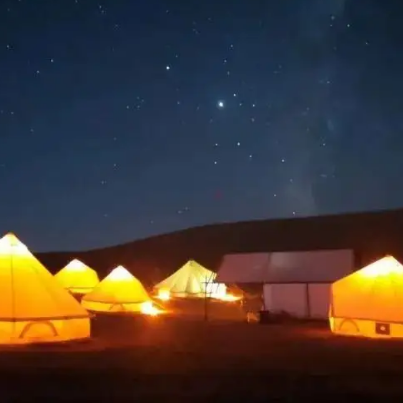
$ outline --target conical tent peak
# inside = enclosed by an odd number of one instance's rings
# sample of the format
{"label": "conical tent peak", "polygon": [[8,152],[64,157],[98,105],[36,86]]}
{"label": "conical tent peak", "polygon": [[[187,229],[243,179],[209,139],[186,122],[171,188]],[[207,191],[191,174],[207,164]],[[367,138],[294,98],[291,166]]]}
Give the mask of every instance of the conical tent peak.
{"label": "conical tent peak", "polygon": [[127,269],[122,266],[118,266],[110,272],[110,273],[107,277],[111,280],[126,280],[131,279],[134,277],[133,276]]}
{"label": "conical tent peak", "polygon": [[14,246],[20,244],[21,244],[21,242],[13,232],[9,232],[3,236],[0,240],[0,241],[4,241],[3,240],[9,244],[10,246]]}
{"label": "conical tent peak", "polygon": [[86,268],[85,264],[79,260],[78,259],[74,259],[68,263],[66,267],[66,268],[76,270],[82,270]]}
{"label": "conical tent peak", "polygon": [[4,254],[11,255],[20,254],[24,254],[29,253],[28,249],[25,244],[24,244],[12,233],[7,233],[7,234],[3,236],[0,240],[0,253],[4,255]]}
{"label": "conical tent peak", "polygon": [[396,272],[403,273],[403,267],[399,261],[392,256],[387,256],[365,267],[359,271],[364,275],[372,277],[389,275]]}

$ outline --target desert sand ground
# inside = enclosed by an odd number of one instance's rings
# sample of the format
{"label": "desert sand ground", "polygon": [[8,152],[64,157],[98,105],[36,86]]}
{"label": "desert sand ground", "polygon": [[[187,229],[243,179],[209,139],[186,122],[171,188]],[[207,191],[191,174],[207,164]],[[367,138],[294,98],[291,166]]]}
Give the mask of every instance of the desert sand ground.
{"label": "desert sand ground", "polygon": [[56,346],[34,346],[14,349],[4,348],[0,351],[1,402],[40,401],[134,401],[139,398],[143,401],[229,401],[261,402],[276,401],[301,402],[306,398],[317,398],[324,402],[342,401],[352,397],[356,401],[402,401],[403,393],[403,342],[334,337],[324,324],[304,323],[281,325],[246,324],[241,314],[225,319],[211,307],[209,321],[204,321],[203,309],[199,307],[199,311],[191,314],[162,315],[158,317],[143,317],[98,315],[93,320],[93,337],[89,341]]}

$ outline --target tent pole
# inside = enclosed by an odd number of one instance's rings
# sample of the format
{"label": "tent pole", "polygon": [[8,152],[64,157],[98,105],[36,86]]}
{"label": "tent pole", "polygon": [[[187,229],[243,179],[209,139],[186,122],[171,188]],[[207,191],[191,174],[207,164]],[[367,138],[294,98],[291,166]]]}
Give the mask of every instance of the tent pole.
{"label": "tent pole", "polygon": [[310,290],[309,283],[307,283],[305,284],[306,294],[306,314],[308,319],[312,318],[311,317],[311,307],[310,294]]}
{"label": "tent pole", "polygon": [[208,321],[208,316],[207,301],[207,293],[205,290],[205,296],[204,311],[204,321]]}
{"label": "tent pole", "polygon": [[204,293],[205,294],[204,299],[205,300],[204,307],[204,321],[208,321],[208,312],[207,291],[207,287],[208,283],[206,278],[205,284],[205,288]]}
{"label": "tent pole", "polygon": [[204,297],[205,301],[204,306],[204,320],[207,321],[208,321],[208,294],[207,285],[211,283],[212,283],[213,276],[213,272],[210,276],[210,278],[206,276],[205,286],[204,293]]}

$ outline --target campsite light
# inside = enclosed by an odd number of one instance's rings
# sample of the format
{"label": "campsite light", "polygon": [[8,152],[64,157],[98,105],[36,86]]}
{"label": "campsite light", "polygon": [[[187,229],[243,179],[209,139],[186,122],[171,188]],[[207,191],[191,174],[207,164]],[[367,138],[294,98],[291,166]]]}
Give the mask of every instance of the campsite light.
{"label": "campsite light", "polygon": [[141,306],[141,313],[146,315],[155,316],[159,313],[159,310],[153,306],[152,302],[148,301],[146,302],[144,302]]}
{"label": "campsite light", "polygon": [[222,299],[226,294],[226,285],[221,283],[216,283],[212,281],[208,281],[205,286],[206,288],[206,293],[209,297],[217,299]]}
{"label": "campsite light", "polygon": [[220,298],[222,301],[231,302],[239,301],[241,298],[241,297],[233,295],[234,294],[227,294],[220,296]]}
{"label": "campsite light", "polygon": [[170,291],[165,289],[160,289],[158,292],[158,298],[163,301],[168,301],[170,298]]}

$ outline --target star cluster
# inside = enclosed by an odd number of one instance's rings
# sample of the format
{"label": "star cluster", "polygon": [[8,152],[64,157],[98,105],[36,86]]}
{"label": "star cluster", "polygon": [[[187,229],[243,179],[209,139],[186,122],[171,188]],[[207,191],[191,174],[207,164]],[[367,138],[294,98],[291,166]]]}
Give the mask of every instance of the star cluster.
{"label": "star cluster", "polygon": [[403,145],[401,112],[403,90],[400,75],[403,65],[400,47],[402,10],[392,2],[340,0],[309,0],[273,2],[246,1],[214,2],[151,0],[146,2],[74,0],[50,1],[10,0],[0,5],[0,134],[0,180],[3,187],[0,220],[2,231],[15,230],[37,249],[83,249],[114,244],[177,229],[216,222],[313,215],[402,206],[403,194],[397,185],[403,169]]}

